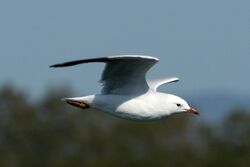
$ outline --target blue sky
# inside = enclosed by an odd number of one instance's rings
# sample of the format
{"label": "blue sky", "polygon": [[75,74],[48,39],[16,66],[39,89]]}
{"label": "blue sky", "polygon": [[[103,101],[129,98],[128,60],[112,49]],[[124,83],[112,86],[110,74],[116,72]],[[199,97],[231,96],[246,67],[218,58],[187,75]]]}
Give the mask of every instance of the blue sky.
{"label": "blue sky", "polygon": [[172,91],[178,94],[197,94],[214,90],[221,90],[244,94],[250,94],[250,79],[249,75],[250,67],[250,0],[211,0],[207,1],[199,0],[159,0],[155,1],[129,0],[124,1],[118,0],[56,0],[45,0],[41,1],[35,0],[0,0],[0,69],[1,73],[0,85],[10,82],[35,96],[40,96],[49,85],[58,85],[67,84],[72,85],[77,92],[76,95],[82,95],[99,91],[99,85],[97,81],[100,76],[103,65],[99,64],[89,64],[66,69],[48,69],[49,65],[70,60],[120,54],[136,54],[151,55],[159,58],[160,62],[148,73],[148,78],[171,76],[178,76],[182,82],[160,88],[165,91]]}

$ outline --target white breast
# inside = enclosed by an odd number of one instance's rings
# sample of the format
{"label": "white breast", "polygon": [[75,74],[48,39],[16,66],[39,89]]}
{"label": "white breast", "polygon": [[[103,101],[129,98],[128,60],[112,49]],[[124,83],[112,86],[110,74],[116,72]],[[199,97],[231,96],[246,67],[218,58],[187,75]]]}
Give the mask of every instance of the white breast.
{"label": "white breast", "polygon": [[92,102],[91,107],[95,108],[96,109],[116,116],[131,119],[144,119],[142,120],[151,119],[157,119],[169,114],[167,108],[165,104],[165,101],[167,97],[167,94],[159,93],[155,92],[151,92],[136,97],[132,96],[112,95],[95,95],[95,97],[93,101]]}

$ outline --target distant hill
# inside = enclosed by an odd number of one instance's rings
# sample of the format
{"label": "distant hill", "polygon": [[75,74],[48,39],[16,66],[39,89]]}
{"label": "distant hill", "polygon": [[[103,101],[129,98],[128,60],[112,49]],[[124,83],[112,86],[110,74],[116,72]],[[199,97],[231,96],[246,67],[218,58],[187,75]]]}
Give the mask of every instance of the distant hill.
{"label": "distant hill", "polygon": [[219,92],[213,91],[215,92],[209,92],[194,96],[189,96],[189,101],[190,105],[194,106],[200,111],[201,115],[200,115],[202,119],[210,121],[218,121],[222,119],[223,117],[227,115],[227,112],[229,112],[237,108],[248,109],[250,112],[250,95],[240,95],[232,93],[224,92]]}

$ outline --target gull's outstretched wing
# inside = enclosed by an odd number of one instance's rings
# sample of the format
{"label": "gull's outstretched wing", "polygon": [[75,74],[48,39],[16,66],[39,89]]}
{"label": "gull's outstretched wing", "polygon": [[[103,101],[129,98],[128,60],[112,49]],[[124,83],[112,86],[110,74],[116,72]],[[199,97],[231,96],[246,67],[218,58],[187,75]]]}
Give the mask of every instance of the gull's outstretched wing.
{"label": "gull's outstretched wing", "polygon": [[166,84],[179,81],[179,78],[175,77],[171,77],[169,78],[164,78],[160,79],[152,80],[148,82],[149,86],[151,89],[151,90],[156,91],[157,91],[157,89],[160,85],[165,84]]}
{"label": "gull's outstretched wing", "polygon": [[100,81],[103,85],[102,94],[139,94],[147,92],[149,88],[145,78],[146,72],[159,60],[156,58],[148,56],[132,55],[122,55],[120,56],[111,56],[98,58],[78,60],[74,61],[67,62],[50,66],[51,67],[64,67],[76,65],[84,63],[98,62],[102,62],[107,63],[104,70]]}

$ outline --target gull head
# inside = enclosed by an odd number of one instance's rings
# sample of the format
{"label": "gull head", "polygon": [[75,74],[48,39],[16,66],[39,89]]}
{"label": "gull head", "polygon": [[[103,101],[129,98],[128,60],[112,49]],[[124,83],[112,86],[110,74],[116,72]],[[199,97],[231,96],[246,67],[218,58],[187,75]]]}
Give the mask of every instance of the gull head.
{"label": "gull head", "polygon": [[198,111],[195,109],[189,106],[187,102],[183,99],[180,97],[174,95],[168,94],[169,95],[168,102],[169,111],[173,114],[180,113],[190,113],[194,114],[199,115]]}

